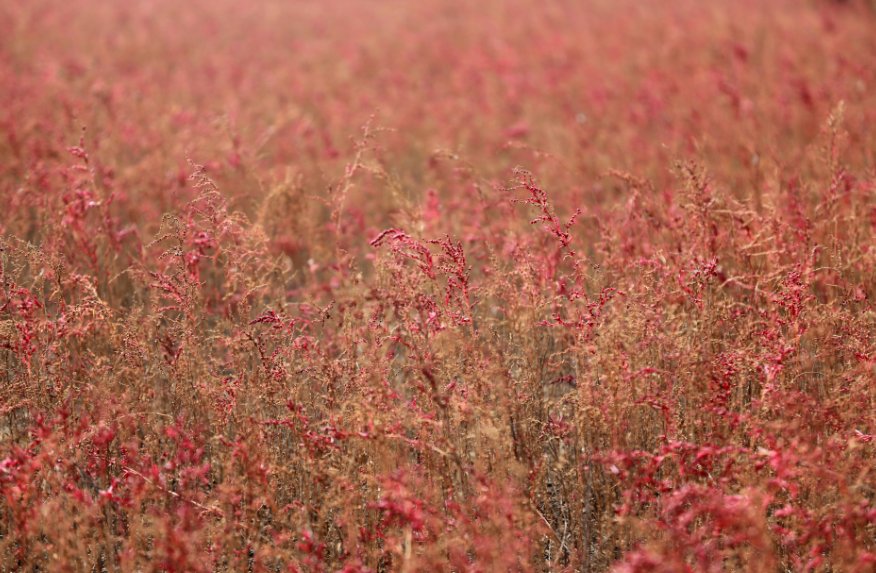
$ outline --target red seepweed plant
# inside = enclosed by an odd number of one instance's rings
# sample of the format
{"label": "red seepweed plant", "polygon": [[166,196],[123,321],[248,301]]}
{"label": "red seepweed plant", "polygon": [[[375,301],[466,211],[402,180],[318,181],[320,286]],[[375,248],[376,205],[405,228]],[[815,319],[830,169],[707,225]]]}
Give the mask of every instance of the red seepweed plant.
{"label": "red seepweed plant", "polygon": [[363,573],[391,571],[864,572],[876,570],[876,312],[876,146],[872,126],[876,120],[876,15],[871,2],[717,0],[713,2],[426,0],[414,3],[329,1],[55,2],[0,2],[0,473],[0,571],[214,571]]}

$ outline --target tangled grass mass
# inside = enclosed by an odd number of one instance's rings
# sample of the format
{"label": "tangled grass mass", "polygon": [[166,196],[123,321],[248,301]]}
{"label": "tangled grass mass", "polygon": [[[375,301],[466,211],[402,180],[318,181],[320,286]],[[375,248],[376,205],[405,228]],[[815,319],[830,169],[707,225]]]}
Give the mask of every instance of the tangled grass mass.
{"label": "tangled grass mass", "polygon": [[0,0],[0,572],[602,572],[875,572],[876,559],[876,6],[868,0],[128,0]]}

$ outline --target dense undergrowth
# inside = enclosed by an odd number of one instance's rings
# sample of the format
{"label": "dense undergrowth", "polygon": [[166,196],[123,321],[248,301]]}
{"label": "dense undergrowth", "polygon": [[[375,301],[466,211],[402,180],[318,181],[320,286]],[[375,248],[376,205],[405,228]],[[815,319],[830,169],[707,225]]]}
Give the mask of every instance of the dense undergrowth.
{"label": "dense undergrowth", "polygon": [[604,571],[876,571],[876,135],[876,14],[867,2],[634,0],[195,1],[1,0],[0,22],[0,571]]}

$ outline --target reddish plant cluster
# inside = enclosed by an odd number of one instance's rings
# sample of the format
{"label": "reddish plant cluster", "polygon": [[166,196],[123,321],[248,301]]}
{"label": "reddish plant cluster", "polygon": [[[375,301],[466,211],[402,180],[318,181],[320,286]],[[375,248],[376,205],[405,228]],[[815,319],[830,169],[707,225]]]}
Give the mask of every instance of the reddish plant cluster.
{"label": "reddish plant cluster", "polygon": [[864,572],[876,571],[876,149],[876,7],[868,0],[675,0],[657,3],[632,0],[208,1],[9,0],[0,4],[0,509],[0,571],[211,571],[376,573],[385,571]]}

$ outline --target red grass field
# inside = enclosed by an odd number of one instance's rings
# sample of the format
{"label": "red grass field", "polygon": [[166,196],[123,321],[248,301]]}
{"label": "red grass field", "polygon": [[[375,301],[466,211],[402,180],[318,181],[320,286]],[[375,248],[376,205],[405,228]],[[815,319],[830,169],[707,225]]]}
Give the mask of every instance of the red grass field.
{"label": "red grass field", "polygon": [[873,572],[876,564],[876,6],[868,0],[187,0],[0,0],[0,571],[7,572],[701,572]]}

